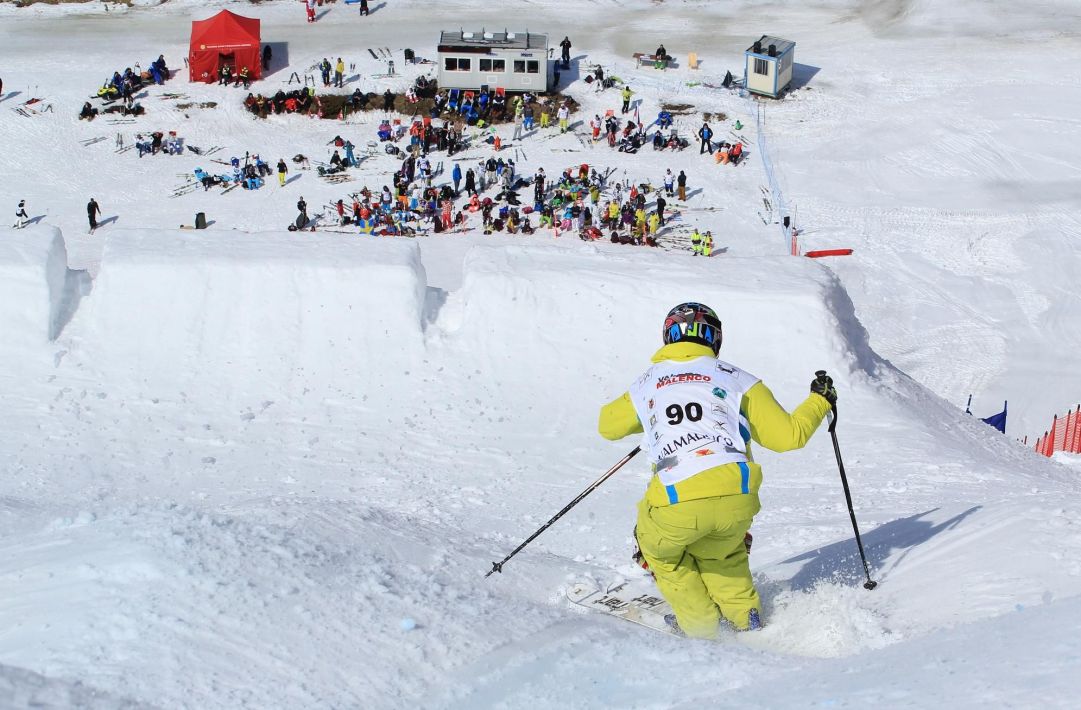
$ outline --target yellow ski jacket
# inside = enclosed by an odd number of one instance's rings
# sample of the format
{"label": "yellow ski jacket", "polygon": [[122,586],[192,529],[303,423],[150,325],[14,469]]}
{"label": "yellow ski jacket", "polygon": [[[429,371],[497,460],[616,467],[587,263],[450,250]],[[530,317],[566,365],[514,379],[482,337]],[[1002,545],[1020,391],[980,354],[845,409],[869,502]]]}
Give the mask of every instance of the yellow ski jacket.
{"label": "yellow ski jacket", "polygon": [[[760,380],[744,394],[741,403],[741,413],[749,423],[751,439],[769,450],[781,452],[802,448],[809,440],[830,410],[830,403],[821,396],[812,392],[790,415],[776,400],[768,387]],[[750,484],[748,494],[741,493],[741,472],[738,464],[734,463],[713,467],[675,484],[677,502],[714,497],[734,497],[727,500],[733,511],[753,516],[760,508],[758,492],[762,482],[761,467],[753,461],[751,446],[748,441],[747,450]],[[629,394],[625,393],[601,409],[598,426],[599,432],[605,439],[616,440],[644,431]],[[706,356],[714,357],[711,348],[694,343],[673,343],[660,348],[652,358],[653,363],[667,360],[684,361]],[[672,505],[669,494],[654,474],[647,489],[645,502],[652,507]]]}

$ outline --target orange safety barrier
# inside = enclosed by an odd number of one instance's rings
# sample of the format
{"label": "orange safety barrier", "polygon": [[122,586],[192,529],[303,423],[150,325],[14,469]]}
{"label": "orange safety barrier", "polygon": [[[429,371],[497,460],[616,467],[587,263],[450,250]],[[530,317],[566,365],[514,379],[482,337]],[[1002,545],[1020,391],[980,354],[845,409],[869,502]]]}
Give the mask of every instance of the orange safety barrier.
{"label": "orange safety barrier", "polygon": [[1060,451],[1071,453],[1081,453],[1081,404],[1076,409],[1067,413],[1062,419],[1055,415],[1051,428],[1043,436],[1038,438],[1035,447],[1036,452],[1049,457]]}
{"label": "orange safety barrier", "polygon": [[817,258],[833,256],[839,256],[850,255],[853,253],[853,249],[849,248],[839,248],[835,249],[828,249],[807,251],[804,256],[811,258]]}

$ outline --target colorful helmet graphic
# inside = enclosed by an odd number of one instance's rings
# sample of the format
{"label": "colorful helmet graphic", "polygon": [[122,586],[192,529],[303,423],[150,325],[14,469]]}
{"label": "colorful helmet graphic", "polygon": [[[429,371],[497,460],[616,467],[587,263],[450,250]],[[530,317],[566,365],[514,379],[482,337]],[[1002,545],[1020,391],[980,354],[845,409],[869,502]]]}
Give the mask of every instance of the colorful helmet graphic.
{"label": "colorful helmet graphic", "polygon": [[664,343],[691,342],[705,345],[711,348],[716,356],[719,352],[722,342],[722,323],[713,309],[701,303],[682,303],[670,310],[666,318],[662,334]]}

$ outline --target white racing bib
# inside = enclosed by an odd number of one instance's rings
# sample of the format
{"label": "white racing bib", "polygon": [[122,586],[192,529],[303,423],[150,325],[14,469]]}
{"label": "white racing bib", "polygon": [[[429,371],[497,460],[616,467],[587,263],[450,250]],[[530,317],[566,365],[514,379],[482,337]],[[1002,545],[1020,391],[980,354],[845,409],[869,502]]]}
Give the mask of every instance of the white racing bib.
{"label": "white racing bib", "polygon": [[645,431],[646,445],[655,471],[663,485],[670,486],[710,468],[726,464],[747,462],[746,446],[750,437],[748,424],[739,412],[743,394],[759,381],[756,377],[732,365],[709,356],[686,361],[663,361],[654,365],[630,386],[630,397]]}

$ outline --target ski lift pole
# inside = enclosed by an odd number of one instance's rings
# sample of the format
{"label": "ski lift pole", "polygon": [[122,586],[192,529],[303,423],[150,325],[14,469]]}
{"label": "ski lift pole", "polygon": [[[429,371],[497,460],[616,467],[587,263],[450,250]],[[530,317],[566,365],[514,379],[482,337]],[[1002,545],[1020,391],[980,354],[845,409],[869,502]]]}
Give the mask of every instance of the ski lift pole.
{"label": "ski lift pole", "polygon": [[617,463],[530,536],[502,560],[492,564],[492,569],[485,574],[485,579],[496,572],[502,573],[502,566],[560,518],[613,475],[636,455],[640,452],[641,447],[637,446]]}
{"label": "ski lift pole", "polygon": [[[863,585],[866,590],[874,590],[877,586],[877,582],[872,580],[853,507],[852,499],[842,459],[836,429],[838,416],[835,402],[832,407],[832,417],[828,429],[830,433],[846,500],[858,548],[867,580]],[[826,376],[825,371],[818,371],[815,375],[820,379]]]}

